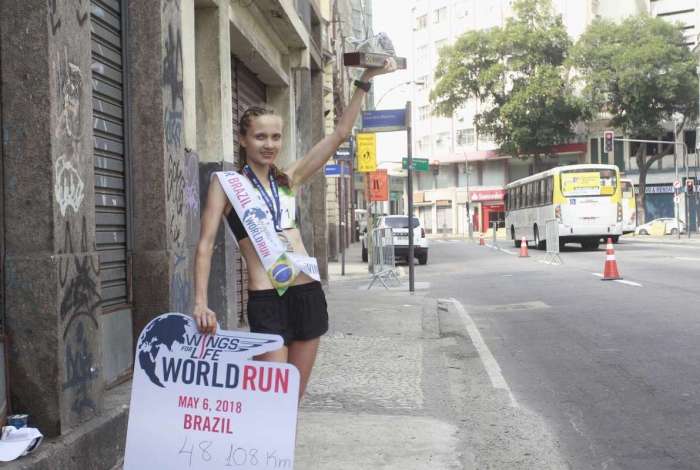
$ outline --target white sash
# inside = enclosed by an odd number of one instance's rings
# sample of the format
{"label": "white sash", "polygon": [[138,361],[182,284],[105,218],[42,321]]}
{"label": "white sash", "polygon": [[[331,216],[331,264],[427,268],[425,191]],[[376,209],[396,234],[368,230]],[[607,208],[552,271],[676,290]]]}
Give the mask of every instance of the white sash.
{"label": "white sash", "polygon": [[272,284],[281,296],[293,282],[301,271],[316,281],[320,281],[319,272],[316,259],[296,253],[286,251],[286,247],[280,240],[273,226],[271,213],[247,177],[234,171],[214,172],[217,177],[234,210],[238,215]]}

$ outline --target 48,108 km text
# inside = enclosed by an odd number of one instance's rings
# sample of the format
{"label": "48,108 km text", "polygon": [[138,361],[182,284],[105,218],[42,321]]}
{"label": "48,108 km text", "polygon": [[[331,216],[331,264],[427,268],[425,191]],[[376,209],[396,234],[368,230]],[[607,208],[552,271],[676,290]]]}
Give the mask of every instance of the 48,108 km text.
{"label": "48,108 km text", "polygon": [[245,448],[232,443],[216,442],[209,440],[194,441],[186,437],[178,453],[187,461],[189,468],[195,462],[198,468],[202,468],[200,462],[211,468],[224,467],[238,467],[249,468],[253,467],[274,469],[287,468],[292,468],[292,459],[279,456],[276,451]]}

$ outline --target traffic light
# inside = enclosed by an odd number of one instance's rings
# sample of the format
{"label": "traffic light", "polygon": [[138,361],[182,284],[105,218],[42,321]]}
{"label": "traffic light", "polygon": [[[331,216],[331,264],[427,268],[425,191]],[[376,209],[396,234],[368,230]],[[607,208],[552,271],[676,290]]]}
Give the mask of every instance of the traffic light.
{"label": "traffic light", "polygon": [[605,131],[604,134],[604,150],[606,153],[613,152],[614,131]]}
{"label": "traffic light", "polygon": [[689,177],[686,181],[686,192],[689,193],[693,193],[694,191],[694,179],[690,178]]}

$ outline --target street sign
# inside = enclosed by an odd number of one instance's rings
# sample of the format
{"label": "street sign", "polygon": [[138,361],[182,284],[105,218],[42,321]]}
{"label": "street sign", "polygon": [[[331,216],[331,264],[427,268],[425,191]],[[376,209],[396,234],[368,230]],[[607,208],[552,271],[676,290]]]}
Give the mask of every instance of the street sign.
{"label": "street sign", "polygon": [[674,202],[675,204],[679,204],[681,200],[681,199],[680,195],[675,195],[674,198]]}
{"label": "street sign", "polygon": [[372,133],[359,133],[356,138],[357,144],[357,150],[358,172],[371,172],[377,169],[376,154],[376,134]]}
{"label": "street sign", "polygon": [[350,147],[339,147],[336,151],[333,158],[337,161],[351,162],[353,159],[352,151]]}
{"label": "street sign", "polygon": [[327,164],[324,169],[324,173],[326,177],[341,177],[341,167],[342,169],[342,174],[346,177],[350,175],[350,169],[347,165],[333,164]]}
{"label": "street sign", "polygon": [[[429,172],[429,160],[421,158],[412,158],[413,161],[414,171],[419,172]],[[408,158],[402,158],[402,169],[408,169]]]}
{"label": "street sign", "polygon": [[681,181],[679,180],[675,180],[673,184],[673,186],[675,189],[679,189],[681,186]]}
{"label": "street sign", "polygon": [[372,172],[368,174],[368,191],[369,201],[389,201],[389,187],[388,174],[386,169],[383,169]]}
{"label": "street sign", "polygon": [[362,126],[364,131],[381,132],[400,131],[406,129],[406,109],[400,109],[362,111]]}

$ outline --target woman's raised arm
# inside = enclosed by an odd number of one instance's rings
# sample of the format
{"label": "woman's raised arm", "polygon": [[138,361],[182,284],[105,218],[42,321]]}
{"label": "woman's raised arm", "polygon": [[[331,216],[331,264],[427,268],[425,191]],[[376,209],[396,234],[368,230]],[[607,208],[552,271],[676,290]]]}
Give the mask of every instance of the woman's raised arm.
{"label": "woman's raised arm", "polygon": [[[285,171],[290,178],[292,187],[297,187],[303,184],[319,170],[323,167],[343,141],[348,138],[361,109],[362,103],[366,92],[358,87],[354,92],[350,102],[343,113],[334,132],[324,138],[315,145],[311,149],[302,159],[296,161]],[[384,67],[380,68],[366,69],[359,80],[365,82],[378,75],[392,72],[396,70],[396,62],[392,57],[385,61]]]}

